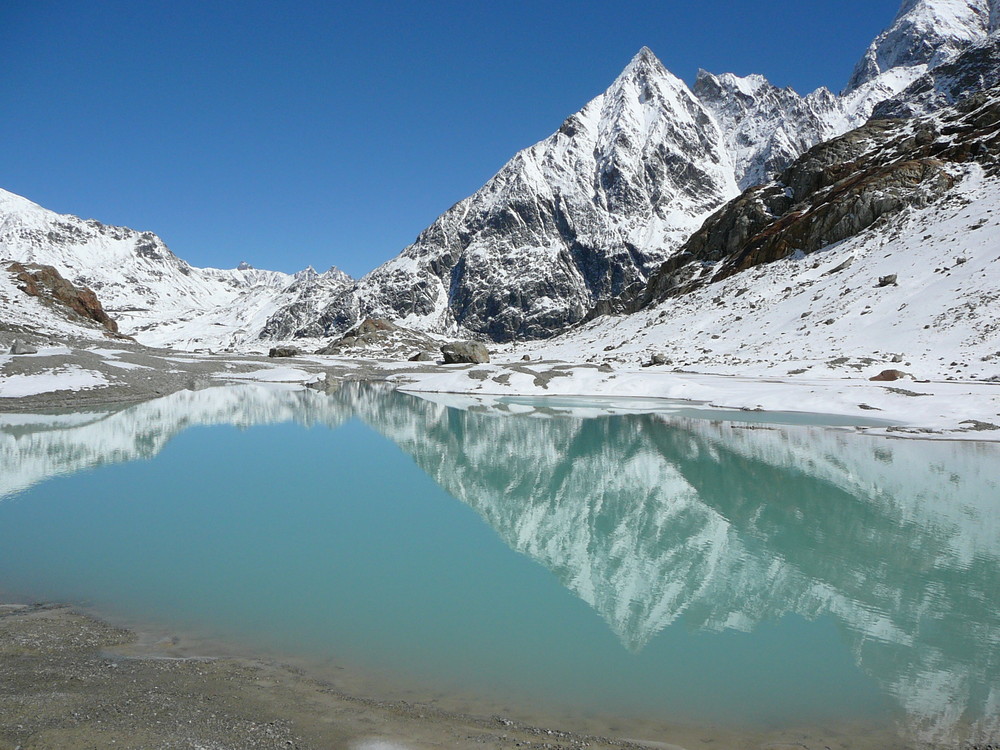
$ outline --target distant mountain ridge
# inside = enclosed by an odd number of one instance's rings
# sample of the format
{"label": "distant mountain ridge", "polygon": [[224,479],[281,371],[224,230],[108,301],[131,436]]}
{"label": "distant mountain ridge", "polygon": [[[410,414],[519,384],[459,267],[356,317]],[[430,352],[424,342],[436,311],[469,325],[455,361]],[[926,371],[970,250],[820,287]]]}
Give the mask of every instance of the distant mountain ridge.
{"label": "distant mountain ridge", "polygon": [[264,323],[280,309],[285,317],[312,314],[332,296],[351,283],[353,279],[334,267],[322,275],[309,268],[294,274],[257,269],[245,262],[233,270],[194,267],[172,253],[157,235],[52,212],[0,188],[0,259],[56,266],[71,282],[93,289],[124,333],[137,337],[142,343],[191,349],[237,347],[255,344]]}

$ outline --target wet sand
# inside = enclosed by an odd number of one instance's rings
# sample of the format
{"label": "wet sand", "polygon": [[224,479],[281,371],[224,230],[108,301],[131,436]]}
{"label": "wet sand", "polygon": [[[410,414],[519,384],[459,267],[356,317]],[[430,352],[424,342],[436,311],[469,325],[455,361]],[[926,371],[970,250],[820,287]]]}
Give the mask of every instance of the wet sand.
{"label": "wet sand", "polygon": [[433,748],[721,748],[767,750],[843,748],[902,748],[907,746],[881,732],[809,729],[740,733],[709,728],[690,728],[632,724],[620,731],[643,734],[640,740],[591,732],[598,720],[577,725],[535,724],[505,715],[465,713],[418,700],[383,700],[353,695],[310,671],[276,659],[250,656],[188,655],[180,638],[145,634],[114,626],[65,605],[0,604],[0,750],[115,748],[347,748],[351,750],[393,750]]}

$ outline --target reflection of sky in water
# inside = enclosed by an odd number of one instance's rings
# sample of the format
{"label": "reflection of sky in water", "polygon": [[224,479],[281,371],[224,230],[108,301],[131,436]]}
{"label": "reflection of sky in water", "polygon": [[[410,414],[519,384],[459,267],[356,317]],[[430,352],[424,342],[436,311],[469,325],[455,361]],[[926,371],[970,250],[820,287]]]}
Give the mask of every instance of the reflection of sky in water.
{"label": "reflection of sky in water", "polygon": [[890,695],[923,738],[956,738],[960,722],[972,722],[979,738],[996,737],[1000,707],[997,684],[1000,510],[996,445],[879,440],[831,430],[722,424],[652,415],[539,419],[446,408],[415,397],[368,388],[346,388],[333,395],[253,387],[182,393],[121,411],[51,418],[14,417],[0,428],[0,488],[11,497],[0,503],[0,586],[40,597],[91,601],[116,610],[325,656],[342,657],[447,683],[494,686],[585,705],[678,718],[779,722],[880,715]]}

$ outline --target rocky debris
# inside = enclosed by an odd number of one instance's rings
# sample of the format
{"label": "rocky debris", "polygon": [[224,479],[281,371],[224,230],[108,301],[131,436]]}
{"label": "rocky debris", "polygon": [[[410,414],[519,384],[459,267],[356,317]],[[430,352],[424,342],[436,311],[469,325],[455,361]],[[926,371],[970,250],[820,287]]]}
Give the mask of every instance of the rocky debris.
{"label": "rocky debris", "polygon": [[906,378],[912,378],[913,376],[897,369],[887,369],[868,379],[871,381],[876,382],[892,382]]}
{"label": "rocky debris", "polygon": [[473,341],[465,341],[463,342],[454,342],[441,346],[441,350],[445,364],[460,364],[464,363],[481,364],[490,362],[489,350],[482,343]]}
{"label": "rocky debris", "polygon": [[292,347],[274,347],[269,350],[268,356],[271,358],[282,358],[299,356],[301,353],[299,349]]}
{"label": "rocky debris", "polygon": [[16,338],[9,350],[9,354],[16,355],[37,354],[39,349],[26,343],[21,338]]}
{"label": "rocky debris", "polygon": [[439,344],[436,340],[426,334],[399,326],[386,319],[367,318],[344,335],[318,350],[316,354],[339,356],[385,357],[403,360],[412,357],[414,352],[428,352],[436,350]]}
{"label": "rocky debris", "polygon": [[963,429],[966,431],[1000,431],[1000,425],[995,424],[978,420],[971,419],[969,420],[964,420],[958,424],[967,426]]}
{"label": "rocky debris", "polygon": [[891,274],[879,278],[877,286],[880,288],[897,285],[897,274]]}
{"label": "rocky debris", "polygon": [[664,366],[673,364],[673,361],[661,353],[657,353],[652,355],[649,361],[641,366],[645,367]]}
{"label": "rocky debris", "polygon": [[68,309],[76,315],[99,324],[112,333],[118,333],[118,325],[104,310],[95,293],[89,288],[76,286],[61,275],[52,265],[26,264],[14,261],[8,264],[5,269],[14,275],[21,290],[30,296],[37,297],[51,304],[57,304]]}

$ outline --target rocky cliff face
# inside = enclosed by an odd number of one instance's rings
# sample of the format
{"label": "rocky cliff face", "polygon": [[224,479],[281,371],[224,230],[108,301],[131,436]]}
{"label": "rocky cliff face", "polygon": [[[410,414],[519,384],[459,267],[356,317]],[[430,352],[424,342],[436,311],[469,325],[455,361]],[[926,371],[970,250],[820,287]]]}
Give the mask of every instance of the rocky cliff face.
{"label": "rocky cliff face", "polygon": [[118,333],[117,323],[105,312],[101,303],[92,290],[75,286],[62,277],[53,266],[13,263],[7,265],[6,270],[13,275],[21,291],[30,296],[36,297],[53,306],[59,307],[67,314],[98,323],[111,333]]}

